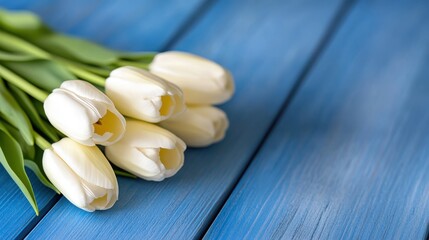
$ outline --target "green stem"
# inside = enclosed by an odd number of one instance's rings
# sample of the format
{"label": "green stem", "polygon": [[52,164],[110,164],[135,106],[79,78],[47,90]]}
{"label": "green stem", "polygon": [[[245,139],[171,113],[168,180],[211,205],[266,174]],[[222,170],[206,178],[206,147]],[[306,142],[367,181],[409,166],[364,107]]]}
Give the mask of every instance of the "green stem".
{"label": "green stem", "polygon": [[103,67],[92,66],[79,62],[78,62],[68,59],[58,56],[53,56],[55,60],[56,60],[65,65],[72,65],[78,68],[80,68],[84,70],[86,70],[94,74],[98,75],[102,77],[108,77],[110,73],[110,71],[109,69],[101,68]]}
{"label": "green stem", "polygon": [[114,173],[119,176],[121,176],[135,179],[138,178],[134,175],[117,169],[114,169]]}
{"label": "green stem", "polygon": [[22,90],[34,98],[41,102],[44,102],[48,95],[49,94],[36,87],[21,77],[10,70],[1,65],[0,66],[0,75],[4,77],[4,79]]}
{"label": "green stem", "polygon": [[133,61],[119,60],[118,62],[117,60],[117,65],[122,66],[131,66],[143,69],[148,70],[149,68],[150,63],[134,62]]}
{"label": "green stem", "polygon": [[80,78],[97,85],[104,87],[105,85],[105,80],[104,78],[85,70],[81,68],[75,66],[71,64],[65,64],[66,68],[71,72]]}
{"label": "green stem", "polygon": [[42,149],[43,150],[51,148],[51,144],[44,138],[41,135],[34,131],[35,132],[33,132],[36,145]]}
{"label": "green stem", "polygon": [[50,58],[50,54],[42,49],[23,39],[17,36],[11,34],[4,31],[0,30],[0,47],[1,47],[10,51],[14,51],[22,53],[31,54],[29,55],[34,56],[43,59],[48,59]]}

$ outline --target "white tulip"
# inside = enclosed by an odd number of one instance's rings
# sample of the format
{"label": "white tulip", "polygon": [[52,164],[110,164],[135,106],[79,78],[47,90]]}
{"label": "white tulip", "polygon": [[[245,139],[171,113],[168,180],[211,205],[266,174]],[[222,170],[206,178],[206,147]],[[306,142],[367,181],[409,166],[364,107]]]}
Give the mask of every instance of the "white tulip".
{"label": "white tulip", "polygon": [[127,128],[124,137],[118,142],[105,148],[105,152],[108,159],[117,166],[134,174],[137,176],[147,180],[160,181],[177,173],[184,163],[184,153],[186,146],[184,142],[173,134],[166,130],[158,126],[138,120],[127,120]]}
{"label": "white tulip", "polygon": [[126,66],[116,69],[111,72],[110,76],[106,81],[106,94],[111,98],[115,105],[121,113],[127,116],[150,122],[158,122],[167,119],[172,116],[177,115],[183,112],[185,108],[182,91],[175,85],[166,81],[159,77],[154,75],[147,71],[133,67]]}
{"label": "white tulip", "polygon": [[125,132],[125,119],[117,110],[112,102],[108,97],[95,87],[87,82],[79,80],[64,81],[59,88],[54,90],[47,98],[44,103],[45,112],[51,124],[65,135],[82,144],[92,146],[96,144],[107,145],[111,144],[119,140]]}
{"label": "white tulip", "polygon": [[215,107],[209,106],[188,106],[186,111],[179,116],[167,120],[160,123],[160,125],[180,137],[188,146],[195,147],[204,147],[222,140],[229,125],[228,119],[225,113],[221,110]]}
{"label": "white tulip", "polygon": [[118,185],[116,177],[111,166],[100,150],[95,146],[84,146],[68,138],[64,138],[58,142],[51,145],[53,148],[44,150],[43,159],[43,168],[46,174],[49,179],[71,203],[84,210],[91,212],[95,210],[103,210],[111,208],[118,198]]}
{"label": "white tulip", "polygon": [[230,73],[218,64],[207,59],[192,54],[181,52],[171,51],[157,54],[149,67],[150,71],[151,72],[177,85],[183,90],[186,103],[191,104],[217,104],[222,103],[230,99],[234,91],[234,82]]}

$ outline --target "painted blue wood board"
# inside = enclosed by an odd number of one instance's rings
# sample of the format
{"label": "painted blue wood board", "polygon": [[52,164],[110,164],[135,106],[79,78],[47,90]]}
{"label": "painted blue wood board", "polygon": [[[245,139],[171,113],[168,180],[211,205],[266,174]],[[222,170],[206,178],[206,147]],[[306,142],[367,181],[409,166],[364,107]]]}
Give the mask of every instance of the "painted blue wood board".
{"label": "painted blue wood board", "polygon": [[[154,0],[136,1],[132,0],[124,1],[120,1],[110,0],[106,1],[62,0],[22,0],[18,1],[0,0],[0,7],[17,10],[30,10],[40,15],[42,19],[55,29],[72,35],[76,35],[99,43],[105,46],[120,50],[137,51],[158,51],[164,48],[169,42],[184,26],[197,10],[206,3],[206,0],[189,0],[185,1],[173,0],[166,0],[161,2]],[[136,39],[131,46],[129,39]]]}
{"label": "painted blue wood board", "polygon": [[55,197],[52,191],[42,185],[33,174],[30,170],[27,171],[31,181],[35,194],[36,199],[38,203],[40,213],[40,217],[36,217],[35,213],[25,197],[18,187],[10,178],[8,174],[3,167],[0,167],[0,182],[1,186],[0,197],[0,215],[2,219],[0,230],[0,237],[3,239],[11,239],[23,237],[21,233],[26,230],[27,226],[33,228],[42,217],[52,206],[54,202],[58,200],[59,196]]}
{"label": "painted blue wood board", "polygon": [[[292,86],[309,60],[324,33],[342,4],[337,0],[320,2],[310,0],[266,1],[252,0],[246,1],[216,1],[206,13],[173,48],[193,52],[217,61],[230,69],[236,78],[237,92],[233,99],[222,107],[230,117],[231,126],[225,141],[208,148],[187,150],[185,166],[176,176],[163,182],[158,183],[119,178],[120,193],[119,200],[113,208],[106,212],[86,213],[76,208],[64,199],[60,200],[29,235],[28,239],[46,238],[50,239],[77,238],[90,239],[94,238],[155,239],[190,239],[202,236],[233,187],[280,109]],[[139,39],[129,38],[129,46],[137,43]]]}
{"label": "painted blue wood board", "polygon": [[[29,1],[12,1],[0,0],[0,7],[8,9],[23,10],[30,10],[37,13],[50,25],[59,31],[82,36],[97,41],[97,35],[104,33],[98,30],[105,26],[106,18],[112,18],[111,23],[120,22],[121,18],[114,18],[111,11],[112,5],[123,18],[127,17],[126,13],[136,15],[135,10],[141,10],[141,21],[134,20],[127,25],[136,41],[131,45],[121,43],[121,34],[118,29],[118,34],[107,40],[112,41],[111,46],[118,49],[139,50],[161,50],[176,33],[179,28],[190,18],[203,2],[202,0],[189,1],[187,5],[178,2],[170,1],[168,9],[165,6],[166,2],[152,1],[147,1],[143,3],[125,4],[121,9],[118,5],[119,1],[106,2],[102,5],[100,1],[53,1],[49,0]],[[34,175],[30,174],[31,179],[41,213],[37,218],[30,205],[3,168],[0,166],[0,181],[1,185],[0,198],[0,215],[4,219],[11,219],[11,221],[5,221],[0,228],[0,236],[7,239],[25,236],[50,209],[59,198],[54,192],[41,185]],[[140,26],[149,21],[152,28],[146,29]],[[174,23],[167,23],[170,17],[175,19]],[[151,36],[155,36],[160,41],[153,41]],[[159,17],[159,21],[155,21],[155,17]],[[80,35],[79,30],[85,31]],[[137,41],[140,39],[147,39],[144,41]],[[99,24],[92,24],[98,22]]]}
{"label": "painted blue wood board", "polygon": [[429,4],[425,1],[359,1],[313,68],[260,151],[233,192],[204,238],[206,239],[424,239],[428,229],[429,219],[429,51]]}

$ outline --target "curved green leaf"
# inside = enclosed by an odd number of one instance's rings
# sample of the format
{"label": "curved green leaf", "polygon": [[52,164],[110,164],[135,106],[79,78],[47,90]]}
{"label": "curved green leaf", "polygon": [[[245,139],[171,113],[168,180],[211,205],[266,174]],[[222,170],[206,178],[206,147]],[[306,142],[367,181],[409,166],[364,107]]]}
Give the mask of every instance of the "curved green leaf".
{"label": "curved green leaf", "polygon": [[68,80],[76,79],[76,77],[65,68],[61,65],[53,61],[43,60],[33,60],[35,61],[19,62],[1,62],[4,66],[23,78],[27,80],[35,86],[50,92],[54,89],[59,87],[63,81]]}
{"label": "curved green leaf", "polygon": [[[124,170],[113,164],[111,164],[112,167],[114,171],[115,175],[119,176],[123,176],[124,177],[136,179],[137,178],[134,174],[127,172],[129,171]],[[99,146],[100,150],[104,151],[104,147],[100,147]]]}
{"label": "curved green leaf", "polygon": [[0,122],[0,161],[8,173],[23,193],[33,208],[37,216],[39,212],[36,200],[31,183],[25,171],[24,166],[24,161],[22,153],[19,145],[16,141],[6,130],[4,126]]}
{"label": "curved green leaf", "polygon": [[[47,117],[45,112],[44,111],[43,103],[33,98],[32,100],[31,98],[31,101],[37,112],[42,119],[47,120]],[[49,124],[47,123],[45,122],[45,124]]]}
{"label": "curved green leaf", "polygon": [[121,53],[120,58],[121,59],[114,63],[117,66],[132,66],[147,70],[148,69],[150,64],[153,60],[156,55],[156,53]]}
{"label": "curved green leaf", "polygon": [[50,55],[46,52],[45,51],[21,38],[1,30],[0,31],[0,49],[6,50],[10,52],[14,52],[19,53],[31,55],[42,59],[49,59]]}
{"label": "curved green leaf", "polygon": [[59,58],[58,60],[64,65],[72,66],[86,71],[104,77],[108,77],[113,69],[112,67],[104,66],[97,66],[83,63],[67,59]]}
{"label": "curved green leaf", "polygon": [[[34,145],[28,145],[20,132],[20,131],[6,122],[3,122],[3,125],[9,134],[17,141],[21,148],[24,158],[28,158],[31,159],[35,157],[35,150]],[[1,121],[2,121],[1,117],[0,120]]]}
{"label": "curved green leaf", "polygon": [[138,178],[134,175],[124,170],[116,168],[114,168],[114,171],[115,175],[129,178],[135,179]]}
{"label": "curved green leaf", "polygon": [[152,62],[154,57],[156,56],[157,52],[118,52],[117,54],[119,57],[120,58],[124,60],[129,60],[141,62],[146,63],[150,63]]}
{"label": "curved green leaf", "polygon": [[15,100],[6,87],[0,78],[0,116],[4,119],[10,124],[18,129],[21,133],[28,145],[33,145],[34,143],[32,126],[27,116],[20,106]]}
{"label": "curved green leaf", "polygon": [[0,61],[19,61],[17,62],[26,61],[34,60],[39,59],[36,57],[31,55],[27,55],[20,53],[11,53],[4,51],[0,50]]}
{"label": "curved green leaf", "polygon": [[43,121],[32,102],[28,95],[26,95],[23,91],[16,87],[12,85],[9,85],[9,88],[11,91],[16,100],[21,106],[34,125],[36,127],[45,135],[51,140],[56,143],[59,139],[59,138],[55,131],[48,127],[45,121]]}
{"label": "curved green leaf", "polygon": [[47,28],[38,16],[30,12],[26,11],[8,11],[0,8],[0,27],[14,33],[19,34],[23,34],[27,35],[32,34],[36,34],[47,30]]}
{"label": "curved green leaf", "polygon": [[89,41],[60,34],[48,34],[32,40],[35,44],[49,52],[55,55],[85,63],[90,64],[101,66],[109,65],[115,62],[118,58],[115,52],[96,44]]}

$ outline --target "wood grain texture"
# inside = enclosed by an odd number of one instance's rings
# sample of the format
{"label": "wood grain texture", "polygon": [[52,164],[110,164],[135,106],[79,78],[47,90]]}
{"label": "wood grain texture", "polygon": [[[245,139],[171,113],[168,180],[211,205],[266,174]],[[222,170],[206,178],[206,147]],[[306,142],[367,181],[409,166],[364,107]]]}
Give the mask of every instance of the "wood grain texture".
{"label": "wood grain texture", "polygon": [[[134,4],[124,4],[124,1],[110,1],[106,2],[100,1],[63,1],[42,0],[34,1],[16,1],[0,0],[0,8],[23,10],[30,10],[37,13],[51,26],[60,31],[81,36],[93,40],[98,40],[104,44],[118,49],[139,50],[150,50],[154,51],[161,50],[177,32],[188,20],[204,1],[200,0],[187,1],[186,4],[176,1],[144,1],[144,3],[132,2]],[[0,216],[4,219],[8,219],[12,221],[3,221],[0,230],[1,239],[18,238],[25,237],[41,218],[59,199],[58,195],[41,185],[35,176],[29,174],[38,203],[41,217],[36,217],[30,205],[3,168],[0,166],[0,181],[1,185],[0,198]],[[129,37],[135,39],[133,45],[129,45],[123,42],[124,34]],[[125,22],[128,28],[129,33],[123,33],[120,25]],[[114,31],[115,35],[108,32]]]}
{"label": "wood grain texture", "polygon": [[37,200],[40,212],[40,217],[36,217],[35,213],[25,197],[10,177],[3,167],[0,167],[0,185],[1,183],[0,192],[0,215],[2,219],[0,230],[0,235],[2,239],[8,239],[21,238],[28,233],[27,229],[28,227],[32,228],[59,198],[59,196],[54,196],[54,192],[50,190],[42,185],[32,173],[29,169],[28,172],[35,194],[36,200]]}
{"label": "wood grain texture", "polygon": [[[120,192],[119,202],[110,210],[105,212],[86,213],[74,207],[64,199],[60,200],[29,235],[29,239],[45,238],[52,239],[77,238],[86,239],[101,238],[113,239],[117,238],[132,239],[189,239],[201,237],[229,194],[279,110],[290,89],[308,61],[333,17],[337,12],[341,4],[339,0],[319,2],[314,0],[276,0],[262,1],[258,0],[240,1],[225,0],[216,2],[189,32],[173,48],[193,52],[215,60],[230,69],[236,78],[237,91],[232,101],[222,107],[230,116],[231,127],[224,141],[211,147],[203,149],[191,149],[186,152],[186,162],[184,168],[176,176],[161,183],[157,183],[119,178]],[[128,38],[130,46],[138,43],[140,39]]]}
{"label": "wood grain texture", "polygon": [[[198,9],[205,4],[206,0],[189,0],[185,2],[177,0],[166,0],[161,3],[155,0],[147,0],[143,1],[127,0],[123,1],[111,0],[104,1],[100,0],[91,1],[77,0],[19,0],[14,1],[6,0],[0,0],[0,7],[17,10],[30,10],[41,16],[43,20],[55,29],[70,34],[79,36],[118,50],[139,51],[160,51],[184,26]],[[135,39],[131,45],[129,39]]]}
{"label": "wood grain texture", "polygon": [[429,5],[426,1],[378,0],[374,1],[360,1],[354,8],[310,74],[245,174],[206,235],[206,239],[411,239],[424,239],[429,223],[429,67]]}

